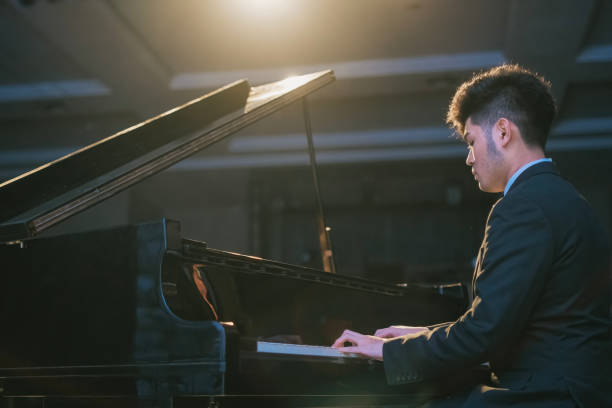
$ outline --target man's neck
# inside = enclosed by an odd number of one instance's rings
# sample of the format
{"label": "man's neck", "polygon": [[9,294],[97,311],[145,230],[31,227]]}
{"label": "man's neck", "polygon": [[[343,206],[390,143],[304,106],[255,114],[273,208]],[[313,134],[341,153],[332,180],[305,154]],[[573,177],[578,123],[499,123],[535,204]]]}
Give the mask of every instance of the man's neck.
{"label": "man's neck", "polygon": [[539,157],[541,158],[536,158],[523,164],[519,169],[515,171],[506,184],[503,192],[505,196],[512,186],[524,171],[530,167],[544,161],[551,161],[551,159],[543,157]]}
{"label": "man's neck", "polygon": [[516,159],[510,162],[509,170],[506,177],[506,184],[515,173],[522,167],[527,164],[537,160],[545,158],[544,152],[539,149],[524,149],[521,153],[516,155]]}

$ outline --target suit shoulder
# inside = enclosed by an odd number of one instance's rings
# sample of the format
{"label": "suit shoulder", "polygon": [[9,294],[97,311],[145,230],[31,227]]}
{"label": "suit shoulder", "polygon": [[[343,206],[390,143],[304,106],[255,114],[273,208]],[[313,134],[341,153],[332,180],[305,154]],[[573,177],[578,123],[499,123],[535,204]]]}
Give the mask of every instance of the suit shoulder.
{"label": "suit shoulder", "polygon": [[558,174],[554,173],[539,173],[525,180],[519,185],[508,193],[503,199],[509,203],[524,200],[530,201],[543,208],[558,206],[568,207],[588,205],[585,200],[572,184]]}

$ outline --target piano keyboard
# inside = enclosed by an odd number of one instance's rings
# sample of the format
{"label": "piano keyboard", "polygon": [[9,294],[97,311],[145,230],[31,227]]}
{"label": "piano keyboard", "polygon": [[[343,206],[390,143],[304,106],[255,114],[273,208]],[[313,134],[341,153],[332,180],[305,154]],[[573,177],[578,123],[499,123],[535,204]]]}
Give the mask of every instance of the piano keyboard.
{"label": "piano keyboard", "polygon": [[343,353],[331,347],[321,346],[281,343],[258,341],[256,351],[259,353],[265,353],[291,355],[322,357],[349,358],[366,358],[358,354],[352,353]]}

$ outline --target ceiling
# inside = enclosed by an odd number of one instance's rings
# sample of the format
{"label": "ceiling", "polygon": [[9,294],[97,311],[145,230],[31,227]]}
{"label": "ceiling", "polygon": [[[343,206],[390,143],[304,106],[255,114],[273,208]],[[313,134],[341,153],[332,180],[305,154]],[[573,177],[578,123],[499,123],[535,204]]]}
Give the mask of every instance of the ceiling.
{"label": "ceiling", "polygon": [[[252,85],[278,80],[288,76],[333,68],[338,80],[311,97],[312,123],[320,164],[431,160],[464,156],[465,150],[444,125],[445,110],[455,87],[472,73],[505,62],[518,62],[550,78],[561,111],[549,141],[549,152],[606,152],[612,161],[612,0],[563,0],[465,0],[206,0],[0,0],[0,182],[8,179],[237,79],[248,78]],[[300,106],[281,111],[209,150],[173,167],[173,171],[306,165],[308,161]]]}

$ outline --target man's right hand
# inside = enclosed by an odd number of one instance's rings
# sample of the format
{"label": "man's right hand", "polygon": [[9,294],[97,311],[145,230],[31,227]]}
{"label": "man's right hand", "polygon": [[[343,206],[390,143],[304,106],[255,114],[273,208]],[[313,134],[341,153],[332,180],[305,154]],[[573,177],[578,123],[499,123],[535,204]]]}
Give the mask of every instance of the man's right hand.
{"label": "man's right hand", "polygon": [[378,329],[374,334],[374,336],[384,338],[391,338],[398,337],[411,334],[416,334],[430,330],[426,327],[422,327],[404,326],[394,325],[386,328]]}

